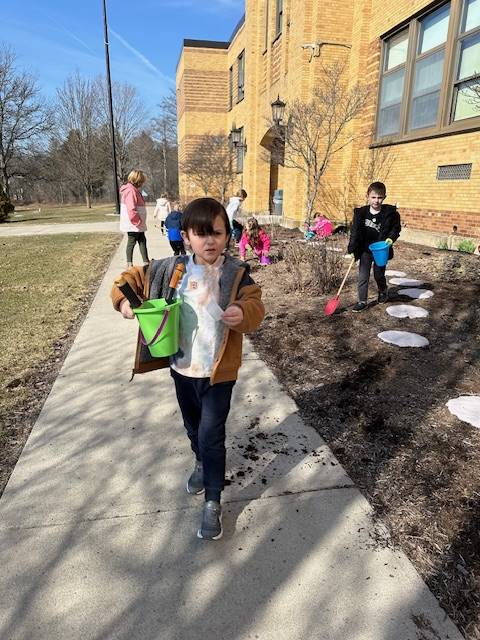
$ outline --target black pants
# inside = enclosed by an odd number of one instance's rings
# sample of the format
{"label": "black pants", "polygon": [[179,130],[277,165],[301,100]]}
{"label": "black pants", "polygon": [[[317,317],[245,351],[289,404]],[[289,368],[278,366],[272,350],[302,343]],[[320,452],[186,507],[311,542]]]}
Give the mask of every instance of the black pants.
{"label": "black pants", "polygon": [[[368,287],[369,283],[371,266],[373,261],[373,257],[370,251],[365,251],[360,255],[359,266],[358,293],[358,300],[361,302],[368,302]],[[387,289],[387,284],[385,274],[386,266],[378,267],[374,262],[374,267],[373,271],[375,280],[377,284],[379,292],[385,292]]]}
{"label": "black pants", "polygon": [[127,262],[132,264],[133,260],[133,251],[136,243],[138,243],[142,258],[144,262],[149,262],[148,256],[145,233],[143,232],[128,232],[128,237],[126,251]]}
{"label": "black pants", "polygon": [[243,230],[243,226],[238,222],[234,219],[233,222],[232,236],[236,242],[239,242],[242,235]]}
{"label": "black pants", "polygon": [[173,251],[175,256],[182,255],[186,255],[184,244],[182,240],[170,240],[170,245]]}
{"label": "black pants", "polygon": [[203,463],[205,498],[219,501],[221,492],[224,488],[226,455],[225,442],[225,424],[229,413],[232,392],[235,382],[224,382],[210,385],[210,378],[193,378],[182,375],[171,369],[171,374],[175,383],[177,398],[192,449],[197,459]]}

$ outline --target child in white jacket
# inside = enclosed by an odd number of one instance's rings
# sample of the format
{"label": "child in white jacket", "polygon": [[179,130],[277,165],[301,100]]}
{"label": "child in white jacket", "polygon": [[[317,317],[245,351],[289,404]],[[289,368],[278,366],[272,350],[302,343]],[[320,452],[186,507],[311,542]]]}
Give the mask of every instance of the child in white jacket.
{"label": "child in white jacket", "polygon": [[166,234],[165,233],[165,220],[168,215],[171,211],[171,206],[166,193],[162,193],[160,198],[156,199],[156,205],[154,211],[154,220],[159,221],[162,235]]}

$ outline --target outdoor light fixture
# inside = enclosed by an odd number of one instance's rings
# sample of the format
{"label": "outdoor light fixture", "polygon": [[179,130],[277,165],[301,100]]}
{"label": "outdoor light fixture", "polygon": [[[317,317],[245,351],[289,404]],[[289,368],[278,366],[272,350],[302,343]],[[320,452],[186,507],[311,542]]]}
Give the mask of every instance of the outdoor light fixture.
{"label": "outdoor light fixture", "polygon": [[231,139],[234,146],[237,146],[241,141],[241,130],[234,127],[231,131]]}
{"label": "outdoor light fixture", "polygon": [[231,141],[233,145],[236,149],[243,149],[245,153],[247,149],[247,147],[246,142],[242,142],[242,130],[239,128],[233,128],[230,133]]}
{"label": "outdoor light fixture", "polygon": [[280,125],[284,117],[286,105],[286,103],[282,101],[278,95],[277,99],[271,103],[272,113],[272,118],[275,125]]}

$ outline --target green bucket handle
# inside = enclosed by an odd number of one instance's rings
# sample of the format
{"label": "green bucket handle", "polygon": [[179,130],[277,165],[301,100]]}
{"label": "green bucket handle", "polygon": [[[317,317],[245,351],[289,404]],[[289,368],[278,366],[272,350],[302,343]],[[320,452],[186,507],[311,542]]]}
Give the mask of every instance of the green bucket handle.
{"label": "green bucket handle", "polygon": [[161,334],[167,322],[169,316],[169,312],[167,309],[163,315],[162,321],[151,341],[147,343],[145,339],[141,330],[140,331],[140,337],[142,345],[149,347],[154,344]]}

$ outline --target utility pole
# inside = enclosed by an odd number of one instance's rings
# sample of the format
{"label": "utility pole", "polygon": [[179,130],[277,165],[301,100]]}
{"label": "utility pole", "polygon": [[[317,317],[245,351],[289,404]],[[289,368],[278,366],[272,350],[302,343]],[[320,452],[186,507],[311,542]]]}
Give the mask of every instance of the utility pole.
{"label": "utility pole", "polygon": [[107,17],[106,0],[103,0],[104,32],[105,55],[106,61],[106,76],[108,93],[111,139],[112,149],[113,167],[114,187],[116,207],[116,214],[120,215],[120,209],[119,190],[117,172],[117,164],[115,142],[114,119],[113,112],[112,91],[110,71],[109,49],[109,45],[107,21]]}

